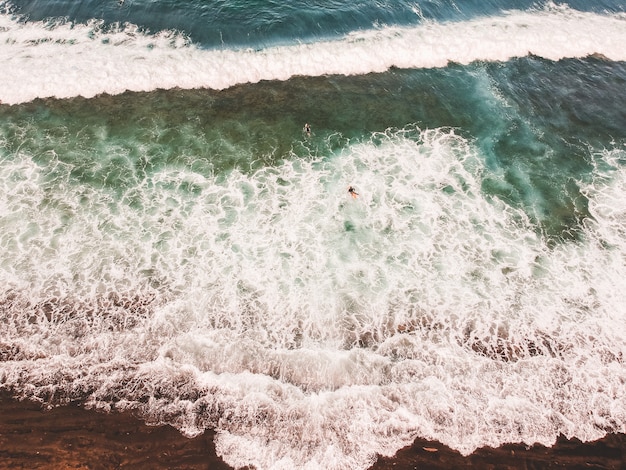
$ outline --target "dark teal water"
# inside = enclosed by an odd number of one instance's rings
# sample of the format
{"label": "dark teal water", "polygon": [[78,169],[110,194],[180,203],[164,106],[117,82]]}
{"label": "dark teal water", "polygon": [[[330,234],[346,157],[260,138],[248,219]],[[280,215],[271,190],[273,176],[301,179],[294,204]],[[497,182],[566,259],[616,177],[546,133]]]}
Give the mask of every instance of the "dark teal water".
{"label": "dark teal water", "polygon": [[209,427],[218,430],[217,450],[230,465],[263,468],[367,468],[375,454],[391,454],[418,436],[437,439],[467,454],[479,446],[518,442],[550,444],[560,434],[591,440],[609,432],[625,432],[626,276],[626,66],[621,45],[625,30],[624,2],[403,2],[137,1],[119,2],[14,1],[0,15],[0,52],[9,66],[0,70],[0,236],[0,388],[55,405],[75,401],[104,410],[132,410],[151,422],[172,424],[190,437]]}
{"label": "dark teal water", "polygon": [[[499,176],[485,175],[482,188],[489,194],[527,212],[541,231],[556,239],[578,231],[581,221],[589,216],[579,185],[592,181],[595,165],[589,149],[619,148],[626,137],[626,102],[622,91],[626,82],[626,69],[623,62],[612,63],[597,59],[550,61],[532,57],[501,64],[478,64],[429,70],[400,70],[354,77],[299,78],[288,81],[236,87],[222,92],[202,91],[182,91],[130,94],[92,99],[46,100],[4,109],[6,149],[10,153],[27,150],[43,166],[53,150],[62,162],[75,166],[71,174],[80,182],[124,188],[137,182],[120,177],[124,173],[159,169],[170,165],[181,166],[203,175],[226,172],[238,168],[248,172],[295,156],[301,158],[336,153],[377,132],[414,126],[424,129],[450,127],[479,147],[487,169]],[[302,141],[301,124],[306,120],[314,123],[315,139]],[[125,161],[107,158],[112,150],[125,152]],[[93,162],[103,162],[101,173],[93,174]]]}
{"label": "dark teal water", "polygon": [[[439,0],[425,1],[385,0],[381,1],[361,0],[346,2],[333,0],[295,1],[174,0],[154,2],[147,0],[101,1],[22,0],[12,2],[16,12],[33,21],[48,20],[52,18],[66,18],[71,21],[81,23],[97,18],[109,24],[129,22],[153,32],[173,29],[183,32],[205,47],[245,45],[253,47],[296,41],[312,41],[345,34],[355,30],[369,29],[378,25],[413,25],[428,21],[461,21],[498,14],[510,10],[540,9],[547,3],[528,0],[468,1]],[[591,2],[581,0],[559,1],[556,5],[566,5],[579,11],[605,13],[623,13],[626,9],[624,2],[614,0]]]}

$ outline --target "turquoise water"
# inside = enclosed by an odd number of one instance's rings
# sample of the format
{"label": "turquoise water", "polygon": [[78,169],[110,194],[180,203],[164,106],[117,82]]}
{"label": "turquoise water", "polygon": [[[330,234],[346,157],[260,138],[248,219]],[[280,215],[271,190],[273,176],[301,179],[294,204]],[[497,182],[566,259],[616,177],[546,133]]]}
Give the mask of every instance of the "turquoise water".
{"label": "turquoise water", "polygon": [[[149,422],[172,424],[190,437],[209,427],[218,430],[217,450],[230,465],[263,468],[367,468],[376,454],[392,454],[418,436],[436,439],[467,454],[479,446],[516,442],[551,444],[560,433],[586,440],[626,429],[624,398],[626,337],[624,301],[626,110],[623,3],[427,2],[245,2],[126,2],[6,2],[0,20],[0,52],[6,64],[0,78],[0,257],[0,388],[54,405],[77,401],[90,408],[134,410]],[[359,194],[355,199],[346,192],[351,184]]]}
{"label": "turquoise water", "polygon": [[[185,91],[127,94],[119,98],[108,97],[41,102],[6,108],[3,117],[7,124],[4,136],[7,153],[28,152],[41,167],[46,165],[53,151],[58,160],[73,167],[71,176],[83,184],[110,186],[123,193],[151,173],[170,167],[181,168],[203,176],[237,170],[250,171],[294,157],[308,159],[321,155],[333,155],[375,133],[390,129],[450,127],[479,147],[484,163],[493,174],[485,176],[482,189],[537,218],[540,228],[557,237],[577,228],[577,221],[588,217],[577,180],[589,182],[595,168],[587,147],[619,146],[615,139],[622,140],[624,119],[620,92],[626,73],[623,62],[612,64],[599,60],[565,60],[559,63],[559,74],[554,74],[554,63],[535,58],[513,60],[506,65],[481,64],[430,70],[401,70],[355,77],[299,78],[284,82],[238,87],[221,92]],[[300,127],[305,119],[315,123],[314,138],[305,139]]]}

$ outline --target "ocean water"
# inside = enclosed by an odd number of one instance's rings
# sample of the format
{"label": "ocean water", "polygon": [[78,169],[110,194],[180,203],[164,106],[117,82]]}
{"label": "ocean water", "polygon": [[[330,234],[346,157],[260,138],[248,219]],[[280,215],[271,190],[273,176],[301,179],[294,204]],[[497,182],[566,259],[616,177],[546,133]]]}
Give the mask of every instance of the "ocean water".
{"label": "ocean water", "polygon": [[[552,444],[559,434],[588,441],[626,427],[626,1],[416,1],[124,0],[118,1],[12,0],[0,7],[0,388],[54,406],[75,402],[101,410],[131,410],[153,424],[169,423],[190,437],[215,428],[217,452],[231,465],[268,469],[367,469],[378,454],[391,455],[420,436],[442,442],[466,454],[481,446],[515,442]],[[355,199],[346,192],[351,184],[360,195]]]}

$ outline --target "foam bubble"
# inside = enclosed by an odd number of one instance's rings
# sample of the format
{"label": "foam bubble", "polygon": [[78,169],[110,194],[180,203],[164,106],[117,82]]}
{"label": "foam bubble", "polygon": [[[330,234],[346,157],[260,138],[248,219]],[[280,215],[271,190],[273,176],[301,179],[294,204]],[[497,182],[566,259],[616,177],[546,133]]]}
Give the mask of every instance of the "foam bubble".
{"label": "foam bubble", "polygon": [[[2,386],[49,403],[82,400],[99,409],[133,409],[150,422],[172,424],[191,437],[211,426],[218,431],[216,449],[230,465],[262,468],[367,468],[376,454],[391,455],[419,435],[438,440],[466,454],[479,446],[515,442],[551,444],[559,433],[587,440],[626,428],[624,305],[620,294],[625,288],[622,202],[626,178],[620,167],[624,151],[601,152],[595,157],[601,172],[584,189],[592,216],[579,239],[549,244],[521,209],[514,208],[482,192],[483,160],[473,144],[450,129],[408,129],[383,131],[325,157],[295,158],[245,173],[236,170],[214,177],[168,167],[130,175],[124,192],[90,186],[70,178],[71,169],[49,160],[55,177],[24,153],[4,159],[0,168],[3,262],[0,277],[3,286],[0,354]],[[354,184],[361,195],[354,200],[347,192],[347,184]]]}
{"label": "foam bubble", "polygon": [[192,44],[183,34],[165,31],[150,35],[129,24],[107,28],[97,21],[86,24],[20,22],[9,14],[0,14],[0,58],[5,65],[0,72],[2,102],[12,104],[30,101],[38,97],[66,98],[76,96],[92,97],[102,93],[117,94],[126,91],[149,91],[161,88],[203,88],[222,89],[241,83],[253,83],[262,80],[285,80],[296,75],[317,76],[331,74],[361,74],[384,71],[392,67],[411,68],[442,67],[451,62],[466,64],[476,60],[501,61],[530,54],[554,60],[598,54],[612,60],[626,60],[626,53],[621,45],[626,42],[624,14],[603,15],[579,12],[566,7],[552,6],[540,10],[527,12],[511,11],[502,16],[484,18],[458,23],[425,23],[408,28],[388,27],[350,34],[337,40],[260,49],[220,50],[203,50]]}

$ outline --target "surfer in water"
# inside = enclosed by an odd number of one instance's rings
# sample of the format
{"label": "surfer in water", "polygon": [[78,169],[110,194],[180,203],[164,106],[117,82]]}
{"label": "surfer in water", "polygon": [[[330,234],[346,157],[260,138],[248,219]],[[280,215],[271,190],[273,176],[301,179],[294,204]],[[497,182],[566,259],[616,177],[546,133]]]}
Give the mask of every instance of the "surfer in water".
{"label": "surfer in water", "polygon": [[349,194],[355,199],[357,198],[358,194],[353,186],[349,186],[348,191]]}
{"label": "surfer in water", "polygon": [[306,123],[305,124],[303,130],[306,134],[310,136],[311,134],[311,128],[308,122]]}

